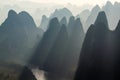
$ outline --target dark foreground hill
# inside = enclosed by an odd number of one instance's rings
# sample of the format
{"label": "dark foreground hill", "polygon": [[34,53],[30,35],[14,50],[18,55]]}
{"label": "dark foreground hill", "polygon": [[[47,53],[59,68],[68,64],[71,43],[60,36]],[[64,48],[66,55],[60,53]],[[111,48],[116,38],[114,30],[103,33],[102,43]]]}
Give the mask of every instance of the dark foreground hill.
{"label": "dark foreground hill", "polygon": [[100,12],[94,24],[90,26],[90,27],[87,32],[82,48],[80,55],[79,64],[78,68],[76,72],[75,80],[91,80],[89,79],[96,80],[119,80],[120,78],[120,74],[119,76],[120,70],[120,58],[119,60],[120,54],[120,48],[119,50],[120,42],[119,34],[120,32],[119,28],[120,26],[120,21],[118,24],[117,28],[113,31],[109,30],[108,25],[107,19],[105,13],[106,12]]}

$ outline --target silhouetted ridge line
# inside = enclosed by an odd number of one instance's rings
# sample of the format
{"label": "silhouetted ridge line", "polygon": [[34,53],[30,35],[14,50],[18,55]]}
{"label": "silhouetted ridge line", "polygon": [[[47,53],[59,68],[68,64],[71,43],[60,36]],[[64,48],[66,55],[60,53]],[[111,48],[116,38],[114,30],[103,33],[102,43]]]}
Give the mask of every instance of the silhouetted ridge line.
{"label": "silhouetted ridge line", "polygon": [[10,10],[8,14],[8,16],[6,20],[2,24],[0,28],[0,37],[1,35],[0,41],[0,45],[3,45],[1,46],[0,47],[0,51],[1,55],[0,59],[1,61],[12,62],[20,64],[27,64],[27,62],[29,59],[32,53],[33,53],[36,46],[39,40],[41,39],[43,32],[40,28],[37,28],[35,24],[33,19],[27,12],[23,11],[18,14],[13,10]]}
{"label": "silhouetted ridge line", "polygon": [[53,45],[54,41],[55,41],[59,31],[61,27],[60,28],[60,24],[57,18],[53,18],[52,20],[51,18],[48,29],[44,34],[42,40],[40,41],[38,46],[36,50],[34,56],[33,54],[33,59],[31,59],[30,63],[34,66],[39,66],[41,70],[42,68],[44,63],[48,55],[48,54],[50,51]]}
{"label": "silhouetted ridge line", "polygon": [[63,25],[63,24],[67,26],[67,21],[66,17],[63,17],[60,22],[61,25]]}
{"label": "silhouetted ridge line", "polygon": [[18,15],[21,20],[24,26],[25,25],[29,27],[36,27],[35,23],[32,17],[33,16],[30,16],[27,12],[23,11],[18,14]]}
{"label": "silhouetted ridge line", "polygon": [[100,12],[99,13],[96,20],[94,24],[96,25],[100,23],[104,23],[106,26],[107,27],[108,27],[108,23],[106,15],[104,11]]}
{"label": "silhouetted ridge line", "polygon": [[62,71],[62,74],[64,70],[63,69],[65,68],[62,68],[64,64],[63,65],[64,61],[63,62],[65,54],[66,45],[68,41],[68,35],[67,30],[65,25],[62,25],[57,37],[52,48],[51,49],[51,50],[48,56],[44,65],[44,70],[52,74],[52,73],[61,74]]}
{"label": "silhouetted ridge line", "polygon": [[10,10],[8,13],[8,17],[12,17],[18,14],[13,10]]}
{"label": "silhouetted ridge line", "polygon": [[68,33],[69,37],[70,36],[74,27],[75,23],[75,18],[76,17],[72,16],[69,18],[69,22],[67,27]]}
{"label": "silhouetted ridge line", "polygon": [[93,7],[93,9],[92,9],[90,14],[87,19],[85,23],[85,27],[84,25],[85,29],[85,31],[87,31],[90,25],[93,24],[94,24],[95,21],[99,12],[101,11],[101,7],[100,9],[99,5],[95,5],[97,6]]}
{"label": "silhouetted ridge line", "polygon": [[[113,78],[112,74],[110,73],[109,72],[109,71],[112,72],[113,68],[112,67],[112,63],[106,63],[110,61],[110,62],[114,59],[106,55],[110,55],[108,54],[108,50],[111,48],[108,46],[107,47],[109,40],[109,38],[113,37],[109,35],[113,34],[111,32],[111,30],[110,32],[108,28],[106,16],[104,12],[101,12],[99,13],[94,25],[91,25],[87,32],[82,48],[80,55],[79,63],[76,74],[75,79],[76,80],[88,80],[92,79],[99,80],[97,79],[101,80],[106,79],[112,80]],[[114,41],[115,40],[111,41],[113,43]],[[112,51],[111,49],[111,53],[112,55]],[[107,59],[107,61],[104,61],[105,60]],[[112,75],[109,77],[107,76]],[[110,66],[109,68],[107,67]]]}

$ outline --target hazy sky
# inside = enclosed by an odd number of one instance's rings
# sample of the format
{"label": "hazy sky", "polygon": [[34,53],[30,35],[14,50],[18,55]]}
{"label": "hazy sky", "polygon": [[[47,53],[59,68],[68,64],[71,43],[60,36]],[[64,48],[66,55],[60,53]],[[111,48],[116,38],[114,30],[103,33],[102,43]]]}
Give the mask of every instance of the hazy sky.
{"label": "hazy sky", "polygon": [[[74,16],[78,14],[82,11],[86,9],[90,9],[91,11],[92,7],[93,7],[98,4],[101,7],[106,4],[106,3],[108,0],[0,0],[0,12],[3,8],[5,10],[1,12],[3,13],[1,14],[0,15],[0,23],[1,23],[6,19],[8,11],[10,10],[8,9],[13,9],[17,12],[19,12],[24,10],[28,12],[29,12],[30,16],[31,14],[35,20],[36,24],[39,24],[41,19],[42,14],[43,15],[47,15],[48,16],[52,14],[50,13],[53,13],[55,9],[59,9],[65,7],[67,8],[72,12]],[[120,0],[109,0],[110,2],[114,3],[115,1],[120,2]],[[44,3],[46,4],[43,4]],[[68,4],[69,3],[71,4]],[[2,17],[4,18],[1,18]]]}
{"label": "hazy sky", "polygon": [[[103,5],[104,4],[109,0],[27,0],[26,1],[30,1],[44,3],[52,3],[61,4],[65,4],[69,3],[74,4],[79,6],[80,4],[80,6],[85,4],[96,5],[96,4]],[[113,4],[115,1],[120,2],[120,0],[110,0],[108,1],[111,1]],[[21,1],[25,1],[25,0],[20,0]]]}

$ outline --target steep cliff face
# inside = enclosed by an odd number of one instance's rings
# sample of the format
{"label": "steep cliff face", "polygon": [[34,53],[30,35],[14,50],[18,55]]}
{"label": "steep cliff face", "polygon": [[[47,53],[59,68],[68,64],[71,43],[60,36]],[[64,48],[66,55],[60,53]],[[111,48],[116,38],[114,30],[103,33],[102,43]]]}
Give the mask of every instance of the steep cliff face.
{"label": "steep cliff face", "polygon": [[50,51],[53,45],[55,40],[56,40],[56,36],[57,37],[61,27],[60,28],[60,24],[57,18],[52,18],[54,19],[50,19],[52,20],[50,21],[48,30],[44,33],[42,40],[40,41],[36,50],[34,54],[32,59],[30,60],[30,64],[34,66],[40,66],[38,67],[42,68],[44,63],[47,58],[48,54]]}
{"label": "steep cliff face", "polygon": [[[80,54],[79,66],[77,70],[75,80],[82,80],[97,79],[97,80],[110,79],[110,80],[113,79],[113,74],[112,76],[113,68],[113,62],[111,61],[114,61],[113,57],[110,57],[114,54],[110,52],[107,51],[111,48],[107,45],[109,45],[108,41],[110,40],[108,39],[111,39],[113,35],[110,34],[114,34],[110,31],[109,32],[108,25],[105,13],[104,12],[100,12],[98,15],[98,16],[94,24],[95,25],[91,25],[90,28],[89,28],[84,41],[81,53]],[[111,41],[112,43],[114,42],[112,41]],[[111,44],[110,46],[112,47]],[[109,62],[111,63],[108,63]]]}

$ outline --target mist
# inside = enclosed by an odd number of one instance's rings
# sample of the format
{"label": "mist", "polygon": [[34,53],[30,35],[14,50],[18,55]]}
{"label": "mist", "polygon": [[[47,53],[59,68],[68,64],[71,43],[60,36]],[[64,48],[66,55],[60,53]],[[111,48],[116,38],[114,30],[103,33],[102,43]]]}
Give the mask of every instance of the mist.
{"label": "mist", "polygon": [[60,1],[56,0],[49,0],[51,1],[43,0],[45,1],[39,0],[5,0],[0,2],[0,80],[91,80],[89,79],[96,80],[120,80],[120,48],[120,0],[114,0],[108,1],[104,0],[98,1],[94,0],[90,1],[86,0],[85,1],[63,0]]}

